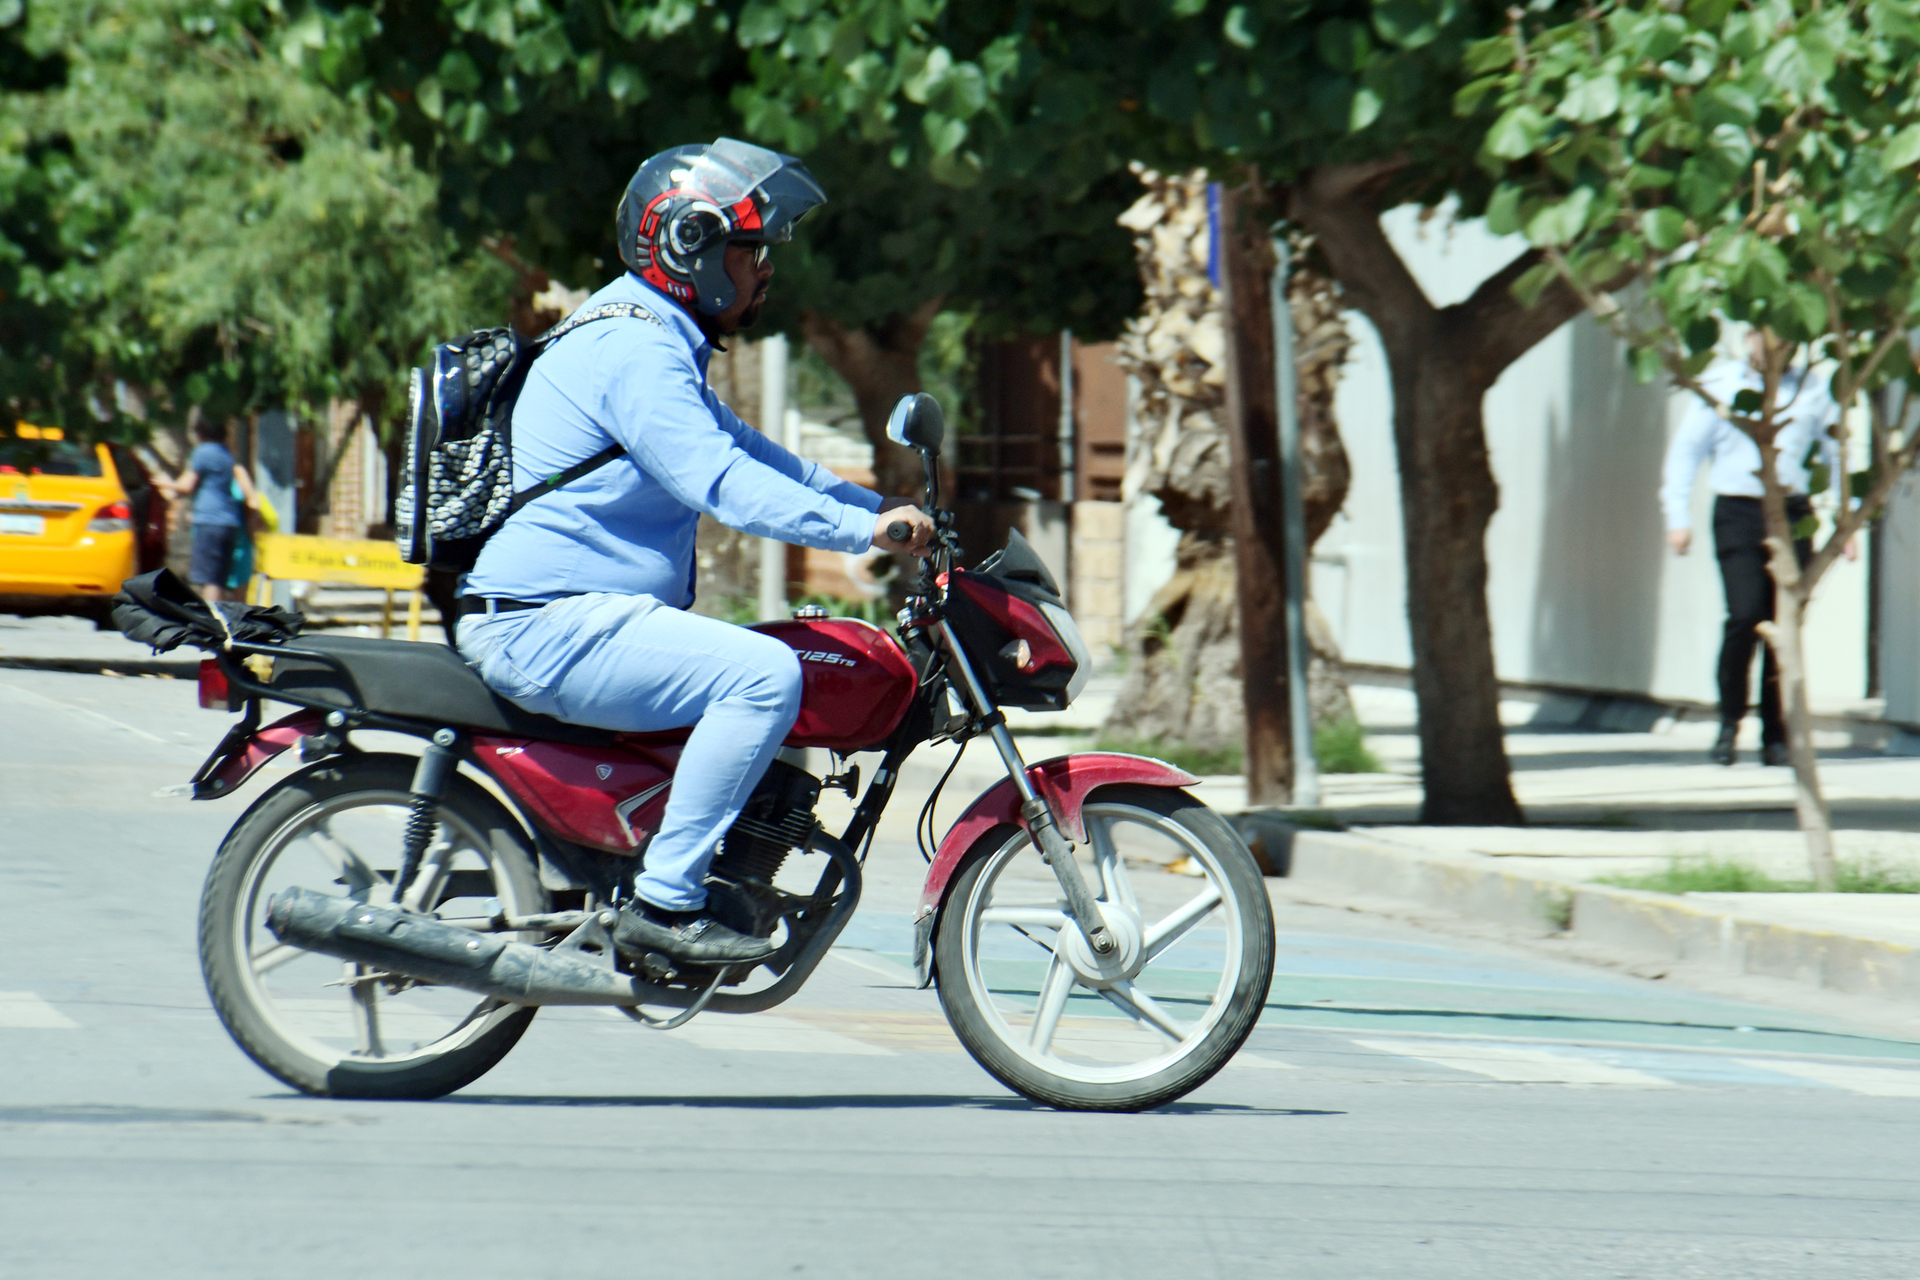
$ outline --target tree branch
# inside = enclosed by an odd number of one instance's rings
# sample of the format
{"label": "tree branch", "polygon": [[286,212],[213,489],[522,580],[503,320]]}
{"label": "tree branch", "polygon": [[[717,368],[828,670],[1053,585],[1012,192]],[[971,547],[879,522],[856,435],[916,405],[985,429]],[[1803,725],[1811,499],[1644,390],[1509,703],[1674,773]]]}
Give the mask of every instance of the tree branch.
{"label": "tree branch", "polygon": [[1441,309],[1442,332],[1457,335],[1464,355],[1469,353],[1481,379],[1490,385],[1507,366],[1588,306],[1562,276],[1545,290],[1530,308],[1513,295],[1512,286],[1521,276],[1546,259],[1541,250],[1525,251],[1483,282],[1466,301]]}
{"label": "tree branch", "polygon": [[1360,164],[1325,166],[1311,170],[1285,189],[1282,207],[1287,217],[1313,233],[1347,299],[1373,322],[1390,350],[1405,349],[1417,330],[1430,324],[1436,310],[1380,227],[1379,190],[1385,180],[1407,163],[1403,158]]}

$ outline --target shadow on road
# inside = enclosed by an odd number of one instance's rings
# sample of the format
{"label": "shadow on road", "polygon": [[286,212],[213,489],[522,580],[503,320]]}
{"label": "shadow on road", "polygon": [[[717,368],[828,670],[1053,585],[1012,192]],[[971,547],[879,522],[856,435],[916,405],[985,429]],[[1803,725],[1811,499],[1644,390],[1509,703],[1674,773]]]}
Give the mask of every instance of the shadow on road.
{"label": "shadow on road", "polygon": [[[620,1108],[676,1107],[712,1109],[817,1110],[966,1109],[1007,1111],[1039,1111],[1051,1109],[1019,1098],[991,1098],[945,1095],[900,1095],[878,1094],[828,1095],[533,1095],[457,1094],[436,1100],[436,1105],[581,1107]],[[1324,1116],[1348,1114],[1343,1112],[1180,1101],[1156,1109],[1149,1114],[1220,1114],[1286,1116]]]}

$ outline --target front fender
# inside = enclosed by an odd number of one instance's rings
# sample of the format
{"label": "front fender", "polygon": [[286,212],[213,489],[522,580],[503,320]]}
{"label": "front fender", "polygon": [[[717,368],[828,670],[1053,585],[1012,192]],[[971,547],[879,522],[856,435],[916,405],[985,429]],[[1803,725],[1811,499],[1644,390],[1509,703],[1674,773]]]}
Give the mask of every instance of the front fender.
{"label": "front fender", "polygon": [[[1068,839],[1079,844],[1087,839],[1081,812],[1089,794],[1100,787],[1125,784],[1180,788],[1197,784],[1200,778],[1155,759],[1119,753],[1090,752],[1052,758],[1027,767],[1028,776],[1036,791],[1047,801],[1055,819]],[[915,966],[921,988],[930,984],[932,971],[932,936],[947,889],[963,858],[981,836],[999,825],[1021,825],[1020,797],[1010,777],[983,792],[956,821],[941,842],[930,867],[915,918]]]}

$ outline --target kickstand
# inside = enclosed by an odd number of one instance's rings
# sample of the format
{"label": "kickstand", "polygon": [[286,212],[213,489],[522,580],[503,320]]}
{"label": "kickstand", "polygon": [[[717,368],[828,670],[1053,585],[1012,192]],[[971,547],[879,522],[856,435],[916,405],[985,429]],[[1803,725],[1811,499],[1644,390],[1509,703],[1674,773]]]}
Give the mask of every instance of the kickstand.
{"label": "kickstand", "polygon": [[637,1006],[614,1006],[629,1017],[647,1027],[663,1031],[673,1029],[685,1024],[704,1009],[732,970],[730,966],[719,970],[707,986],[689,1007],[667,1019],[655,1019],[646,1014]]}

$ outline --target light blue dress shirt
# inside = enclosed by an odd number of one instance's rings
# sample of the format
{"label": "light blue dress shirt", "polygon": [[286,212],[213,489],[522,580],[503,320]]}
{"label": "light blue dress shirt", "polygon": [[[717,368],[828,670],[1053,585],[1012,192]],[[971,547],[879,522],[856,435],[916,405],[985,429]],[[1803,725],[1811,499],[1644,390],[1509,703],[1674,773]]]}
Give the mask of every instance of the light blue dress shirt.
{"label": "light blue dress shirt", "polygon": [[512,417],[516,492],[618,442],[628,454],[527,505],[489,539],[463,583],[463,593],[543,602],[578,593],[647,594],[676,609],[692,604],[696,526],[701,513],[746,533],[827,550],[857,553],[870,549],[880,497],[792,454],[739,419],[705,382],[711,349],[690,315],[666,296],[628,272],[588,299],[587,308],[611,302],[638,302],[661,321],[616,316],[583,325],[556,342],[533,363]]}
{"label": "light blue dress shirt", "polygon": [[[1691,494],[1701,463],[1710,460],[1708,483],[1716,495],[1759,497],[1763,492],[1759,446],[1744,432],[1718,415],[1707,401],[1696,396],[1667,452],[1661,496],[1668,530],[1691,527]],[[1790,369],[1783,377],[1778,394],[1782,405],[1777,412],[1783,423],[1776,438],[1778,479],[1790,494],[1806,494],[1809,478],[1805,460],[1816,439],[1819,443],[1821,460],[1836,486],[1841,482],[1838,445],[1825,430],[1840,417],[1824,377],[1810,375],[1806,369]],[[1707,389],[1727,405],[1741,389],[1762,390],[1762,378],[1748,363],[1728,360],[1713,368],[1704,381]]]}

